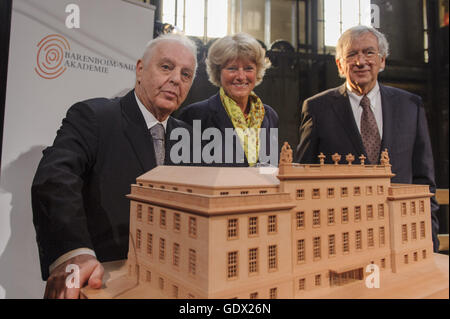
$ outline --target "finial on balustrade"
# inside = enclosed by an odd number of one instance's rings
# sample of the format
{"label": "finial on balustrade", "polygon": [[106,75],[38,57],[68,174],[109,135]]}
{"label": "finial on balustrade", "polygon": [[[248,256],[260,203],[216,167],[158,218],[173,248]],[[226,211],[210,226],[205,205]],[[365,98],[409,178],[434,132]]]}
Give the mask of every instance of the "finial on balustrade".
{"label": "finial on balustrade", "polygon": [[352,163],[355,159],[355,157],[350,153],[346,155],[346,160],[348,163],[348,165],[352,165]]}
{"label": "finial on balustrade", "polygon": [[338,163],[341,159],[341,155],[337,154],[339,153],[335,153],[332,155],[332,159],[335,165],[338,165]]}
{"label": "finial on balustrade", "polygon": [[321,151],[320,155],[318,155],[318,157],[320,161],[320,165],[324,165],[324,161],[326,157]]}
{"label": "finial on balustrade", "polygon": [[284,142],[284,144],[281,150],[280,157],[280,164],[287,164],[292,163],[293,159],[293,152],[288,142]]}

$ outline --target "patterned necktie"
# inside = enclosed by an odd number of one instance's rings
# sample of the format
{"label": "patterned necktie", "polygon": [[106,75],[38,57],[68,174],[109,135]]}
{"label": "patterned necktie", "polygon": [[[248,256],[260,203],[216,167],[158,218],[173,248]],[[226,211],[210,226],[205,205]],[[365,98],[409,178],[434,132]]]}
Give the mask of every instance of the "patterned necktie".
{"label": "patterned necktie", "polygon": [[360,104],[363,109],[360,125],[362,141],[368,156],[368,158],[371,164],[377,164],[380,152],[381,146],[381,140],[376,120],[374,115],[370,107],[370,101],[368,97],[364,95],[360,103]]}
{"label": "patterned necktie", "polygon": [[149,129],[152,136],[155,152],[156,158],[156,162],[158,166],[164,164],[165,156],[165,131],[163,125],[160,123],[158,123]]}

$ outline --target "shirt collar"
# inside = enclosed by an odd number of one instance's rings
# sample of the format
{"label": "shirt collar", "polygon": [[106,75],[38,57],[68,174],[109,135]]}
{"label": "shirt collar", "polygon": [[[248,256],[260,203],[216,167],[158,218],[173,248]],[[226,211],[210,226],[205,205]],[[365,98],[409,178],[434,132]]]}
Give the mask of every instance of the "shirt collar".
{"label": "shirt collar", "polygon": [[[371,103],[372,108],[376,108],[376,99],[377,95],[380,91],[378,82],[378,80],[372,90],[366,94],[369,99]],[[358,95],[352,92],[350,85],[346,81],[346,86],[349,97],[359,105],[363,96],[364,95]]]}
{"label": "shirt collar", "polygon": [[136,92],[134,92],[135,97],[137,103],[146,123],[148,129],[149,129],[158,123],[162,124],[165,130],[166,130],[168,119],[169,117],[165,118],[167,119],[162,122],[159,122],[155,117],[142,103],[139,99],[136,94]]}

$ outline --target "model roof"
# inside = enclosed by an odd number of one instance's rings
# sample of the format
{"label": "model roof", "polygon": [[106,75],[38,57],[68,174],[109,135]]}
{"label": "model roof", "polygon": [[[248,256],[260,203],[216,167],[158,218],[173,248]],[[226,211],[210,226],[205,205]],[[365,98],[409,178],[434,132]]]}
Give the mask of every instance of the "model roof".
{"label": "model roof", "polygon": [[263,186],[268,187],[275,187],[279,185],[279,181],[277,177],[278,170],[265,167],[261,168],[241,167],[195,167],[195,170],[188,166],[159,166],[136,178],[138,183],[159,183],[168,184],[187,185],[207,187],[238,187],[242,188],[259,187]]}

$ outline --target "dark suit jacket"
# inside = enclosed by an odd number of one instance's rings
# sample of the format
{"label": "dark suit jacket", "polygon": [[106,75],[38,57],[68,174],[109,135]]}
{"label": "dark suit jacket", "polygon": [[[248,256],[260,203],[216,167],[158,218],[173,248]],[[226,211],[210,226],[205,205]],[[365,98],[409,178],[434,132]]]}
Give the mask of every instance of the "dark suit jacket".
{"label": "dark suit jacket", "polygon": [[[391,181],[395,183],[408,183],[429,185],[431,193],[436,191],[433,158],[427,123],[421,98],[415,95],[400,89],[380,85],[383,120],[382,149],[388,149],[392,170],[396,174]],[[336,152],[342,155],[341,163],[345,162],[345,154],[352,153],[355,157],[355,163],[360,163],[358,158],[362,153],[367,157],[362,141],[351,107],[345,84],[339,87],[322,92],[306,100],[303,105],[300,128],[300,141],[296,151],[295,161],[301,163],[319,163],[317,156],[322,152],[326,157],[326,162],[331,163],[331,155]],[[438,222],[436,212],[438,208],[437,202],[432,197],[432,224],[435,246],[437,240]]]}
{"label": "dark suit jacket", "polygon": [[[222,161],[219,163],[206,163],[206,165],[219,166],[248,166],[248,161],[239,142],[236,146],[237,139],[233,138],[233,150],[236,150],[236,147],[244,154],[244,162],[240,163],[236,160],[236,156],[233,154],[233,163],[225,163],[225,129],[228,128],[234,129],[233,124],[221,102],[220,93],[218,93],[205,100],[192,104],[182,108],[178,118],[194,127],[193,120],[201,120],[201,134],[208,128],[218,128],[222,134]],[[271,107],[264,104],[265,114],[261,127],[266,129],[265,133],[266,147],[266,155],[269,156],[269,151],[276,152],[276,163],[270,164],[277,164],[279,156],[278,139],[278,135],[273,128],[278,129],[278,116],[275,110]],[[207,144],[211,140],[203,141],[203,146]],[[262,158],[260,156],[258,161]]]}
{"label": "dark suit jacket", "polygon": [[[86,247],[94,250],[100,262],[127,258],[129,231],[129,200],[125,197],[130,191],[130,185],[136,182],[137,177],[156,166],[153,142],[135,98],[134,91],[130,91],[125,97],[112,99],[98,98],[76,103],[68,110],[52,146],[45,149],[32,185],[32,205],[43,280],[47,279],[49,265],[64,253],[77,248]],[[175,142],[169,140],[168,135],[175,127],[184,127],[190,131],[189,125],[170,117],[167,124],[166,135],[166,165],[172,165],[168,151]]]}

